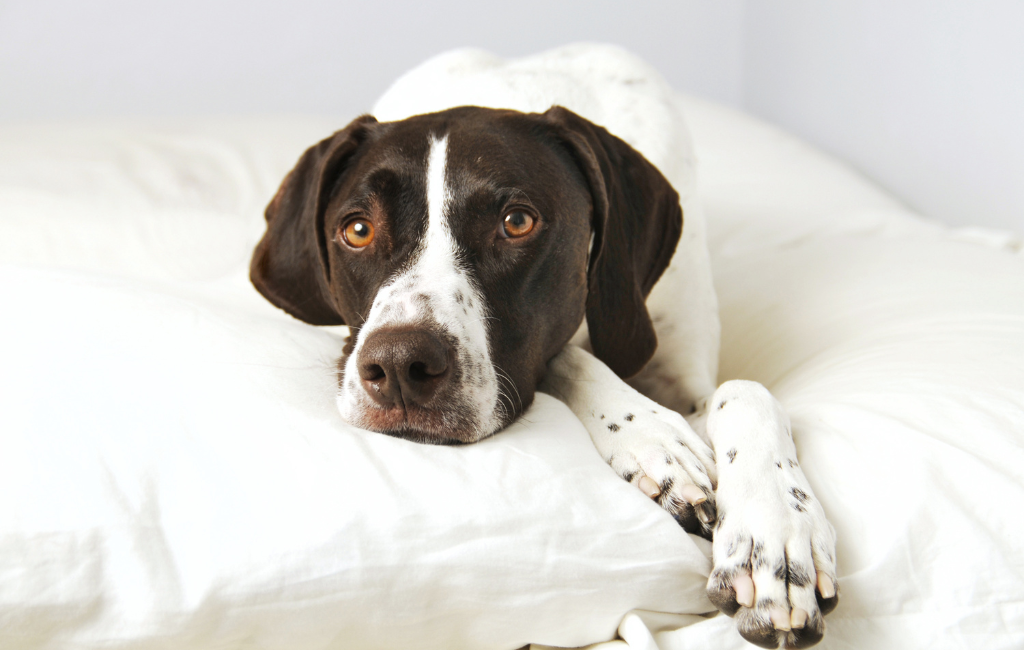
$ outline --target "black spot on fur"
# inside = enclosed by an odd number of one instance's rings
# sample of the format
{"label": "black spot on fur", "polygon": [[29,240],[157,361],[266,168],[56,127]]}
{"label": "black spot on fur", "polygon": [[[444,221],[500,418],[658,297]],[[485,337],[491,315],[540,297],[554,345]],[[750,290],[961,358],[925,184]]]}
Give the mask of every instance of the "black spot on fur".
{"label": "black spot on fur", "polygon": [[659,505],[668,510],[681,528],[688,533],[697,535],[709,540],[711,540],[711,529],[700,521],[696,514],[696,510],[684,501],[673,496],[666,498],[659,499]]}
{"label": "black spot on fur", "polygon": [[733,462],[737,454],[737,450],[736,448],[732,448],[727,452],[727,456],[730,464]]}
{"label": "black spot on fur", "polygon": [[811,578],[809,573],[801,564],[790,562],[787,567],[788,575],[788,583],[793,586],[801,588],[811,584]]}
{"label": "black spot on fur", "polygon": [[626,415],[624,419],[628,422],[633,420],[635,416],[631,413],[630,413]]}
{"label": "black spot on fur", "polygon": [[794,486],[795,487],[791,487],[790,492],[800,503],[806,503],[810,498],[804,491],[799,488]]}
{"label": "black spot on fur", "polygon": [[832,598],[826,599],[822,598],[819,592],[815,589],[815,595],[821,615],[825,615],[833,611],[838,604],[839,597],[838,588],[838,583],[836,583],[833,576],[833,583],[836,588],[836,593]]}
{"label": "black spot on fur", "polygon": [[617,432],[620,428],[617,424],[613,423],[608,425],[607,429],[613,432]]}
{"label": "black spot on fur", "polygon": [[623,475],[624,480],[626,480],[626,482],[631,482],[635,477],[637,473],[637,472],[633,471],[629,471],[624,474]]}
{"label": "black spot on fur", "polygon": [[715,525],[715,531],[720,530],[723,525],[726,516],[724,512],[720,511],[719,512],[717,521]]}
{"label": "black spot on fur", "polygon": [[794,502],[792,503],[791,504],[792,508],[798,512],[802,513],[806,512],[806,509],[801,505],[798,503]]}
{"label": "black spot on fur", "polygon": [[716,570],[712,575],[707,590],[707,594],[710,601],[720,610],[729,616],[734,616],[740,607],[735,598],[735,592],[731,583],[731,577],[736,572]]}
{"label": "black spot on fur", "polygon": [[461,304],[464,302],[464,296],[461,290],[457,290],[455,294],[455,299],[456,303]]}
{"label": "black spot on fur", "polygon": [[791,459],[788,460],[789,465],[791,468],[798,467],[798,463],[795,461]]}
{"label": "black spot on fur", "polygon": [[782,467],[781,463],[779,462],[777,462],[775,463],[776,467],[777,467],[781,469]]}
{"label": "black spot on fur", "polygon": [[668,477],[660,484],[661,496],[662,499],[669,498],[669,493],[674,483],[674,479],[672,477]]}
{"label": "black spot on fur", "polygon": [[600,419],[605,419],[605,415],[603,413],[601,416],[600,414]]}
{"label": "black spot on fur", "polygon": [[766,598],[758,598],[755,602],[754,607],[760,609],[768,610],[776,606],[776,602],[774,599],[765,597]]}
{"label": "black spot on fur", "polygon": [[810,647],[818,643],[823,637],[825,627],[822,617],[816,612],[811,615],[803,629],[794,629],[786,634],[785,647],[797,649]]}
{"label": "black spot on fur", "polygon": [[723,400],[718,406],[717,409],[720,410],[727,404],[727,400]]}
{"label": "black spot on fur", "polygon": [[787,567],[785,561],[779,561],[776,565],[775,570],[773,575],[777,580],[784,581],[787,579]]}
{"label": "black spot on fur", "polygon": [[751,554],[751,562],[754,569],[756,570],[765,568],[768,564],[767,560],[764,556],[764,546],[763,542],[755,540],[752,547]]}
{"label": "black spot on fur", "polygon": [[775,630],[768,615],[769,608],[775,604],[767,600],[763,601],[759,600],[752,609],[745,608],[740,611],[737,617],[737,627],[740,634],[746,641],[764,648],[778,648],[780,636],[786,633]]}

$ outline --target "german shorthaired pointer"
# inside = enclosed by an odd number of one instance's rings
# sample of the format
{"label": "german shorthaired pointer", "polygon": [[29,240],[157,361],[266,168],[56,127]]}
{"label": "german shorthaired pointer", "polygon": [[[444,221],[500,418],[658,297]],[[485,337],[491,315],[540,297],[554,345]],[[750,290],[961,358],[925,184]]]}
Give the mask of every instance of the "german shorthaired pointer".
{"label": "german shorthaired pointer", "polygon": [[701,208],[693,196],[692,156],[687,133],[671,92],[647,65],[614,48],[576,46],[510,64],[468,51],[438,58],[400,80],[378,106],[377,116],[403,117],[386,122],[365,115],[306,151],[266,209],[267,230],[252,259],[251,281],[270,302],[310,324],[351,326],[339,369],[338,407],[345,420],[365,428],[426,443],[471,443],[494,434],[522,414],[538,389],[562,399],[585,424],[598,451],[618,474],[665,508],[688,531],[713,538],[714,568],[707,586],[710,601],[737,621],[743,637],[763,647],[807,647],[823,638],[823,617],[837,605],[835,536],[798,463],[787,414],[763,386],[749,381],[730,381],[716,388],[719,327]]}

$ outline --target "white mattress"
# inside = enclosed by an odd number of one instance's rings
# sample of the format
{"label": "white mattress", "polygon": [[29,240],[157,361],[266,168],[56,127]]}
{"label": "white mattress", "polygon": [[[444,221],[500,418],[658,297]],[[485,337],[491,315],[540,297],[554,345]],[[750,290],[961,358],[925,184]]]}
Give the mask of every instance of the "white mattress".
{"label": "white mattress", "polygon": [[[247,258],[262,229],[262,208],[302,149],[347,120],[298,118],[89,125],[0,126],[0,648],[517,648],[529,643],[574,647],[622,636],[635,648],[744,648],[729,618],[702,616],[714,610],[703,596],[710,545],[683,533],[669,517],[606,467],[567,408],[543,394],[520,422],[492,439],[464,448],[427,447],[347,427],[333,411],[333,370],[344,329],[315,328],[293,320],[264,302],[246,282]],[[791,413],[802,465],[838,532],[841,606],[830,616],[823,648],[1020,648],[1024,643],[1024,264],[1019,238],[985,231],[953,231],[921,220],[856,174],[774,129],[720,106],[685,100],[701,168],[700,191],[708,211],[724,331],[721,379],[746,378],[766,383]]]}

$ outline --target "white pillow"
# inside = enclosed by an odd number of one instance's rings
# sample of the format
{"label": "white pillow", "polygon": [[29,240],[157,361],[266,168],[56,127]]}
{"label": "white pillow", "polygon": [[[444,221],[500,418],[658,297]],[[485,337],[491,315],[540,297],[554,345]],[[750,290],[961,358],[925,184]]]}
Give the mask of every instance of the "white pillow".
{"label": "white pillow", "polygon": [[130,277],[177,281],[212,280],[243,269],[264,228],[263,208],[304,149],[347,123],[338,118],[276,119],[241,118],[217,120],[159,120],[118,123],[0,125],[0,261],[97,271]]}
{"label": "white pillow", "polygon": [[426,446],[348,427],[334,411],[334,364],[342,343],[336,334],[291,320],[273,310],[228,306],[174,286],[9,266],[0,268],[0,303],[8,310],[2,326],[3,382],[0,393],[0,647],[144,645],[159,642],[181,647],[321,648],[515,648],[533,641],[570,646],[612,637],[624,612],[636,607],[700,613],[711,610],[703,594],[708,546],[687,536],[673,520],[604,465],[578,421],[556,400],[542,395],[518,423],[490,440],[464,447]]}

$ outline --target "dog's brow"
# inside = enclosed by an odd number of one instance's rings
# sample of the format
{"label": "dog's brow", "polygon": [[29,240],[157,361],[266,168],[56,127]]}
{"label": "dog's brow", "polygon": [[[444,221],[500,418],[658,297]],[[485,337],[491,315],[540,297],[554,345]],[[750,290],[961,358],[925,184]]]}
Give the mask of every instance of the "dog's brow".
{"label": "dog's brow", "polygon": [[502,188],[496,194],[506,202],[510,203],[514,202],[521,203],[532,206],[533,204],[526,192],[523,189],[516,187],[510,188]]}
{"label": "dog's brow", "polygon": [[337,208],[338,212],[345,214],[356,211],[369,212],[379,208],[381,204],[381,196],[376,192],[371,191],[366,193],[350,197],[346,200]]}

